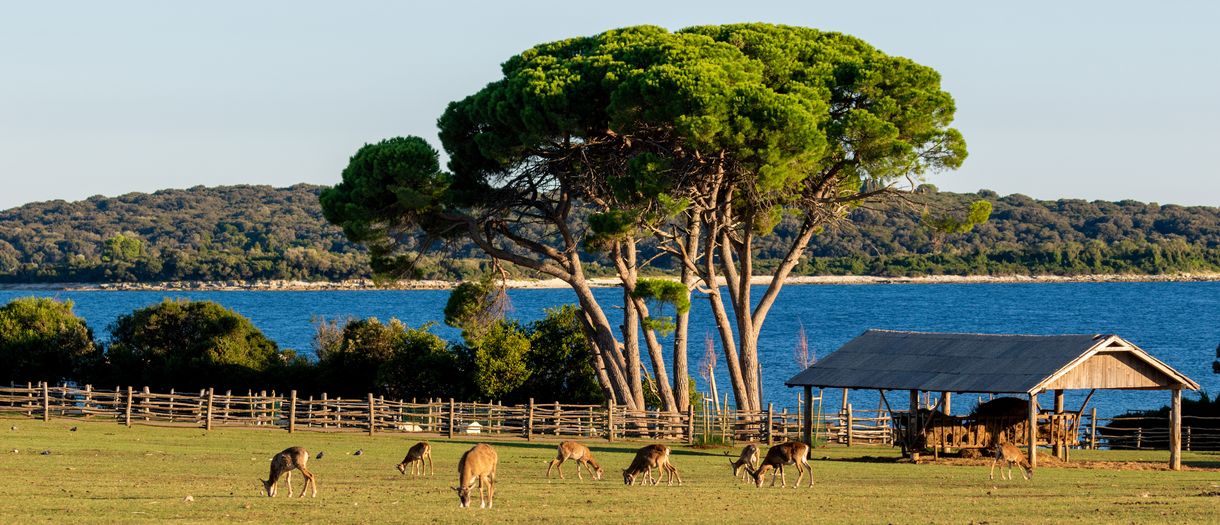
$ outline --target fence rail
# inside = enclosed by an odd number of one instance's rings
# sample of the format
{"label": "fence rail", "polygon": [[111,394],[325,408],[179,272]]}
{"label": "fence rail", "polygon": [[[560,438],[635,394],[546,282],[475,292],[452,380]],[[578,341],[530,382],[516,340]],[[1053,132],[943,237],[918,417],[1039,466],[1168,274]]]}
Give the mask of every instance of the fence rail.
{"label": "fence rail", "polygon": [[[395,400],[370,395],[358,398],[319,396],[299,397],[296,392],[244,391],[153,392],[146,388],[97,389],[89,386],[31,384],[0,387],[0,414],[16,414],[38,418],[76,418],[113,421],[126,425],[194,426],[209,429],[216,427],[263,427],[297,431],[437,434],[449,436],[474,434],[524,438],[645,439],[707,443],[712,436],[719,436],[719,442],[800,440],[801,427],[799,410],[740,411],[725,407],[715,412],[706,405],[683,413],[628,409],[620,406],[529,402],[523,405],[461,402],[441,399]],[[830,434],[831,423],[817,419],[814,425],[823,436]]]}

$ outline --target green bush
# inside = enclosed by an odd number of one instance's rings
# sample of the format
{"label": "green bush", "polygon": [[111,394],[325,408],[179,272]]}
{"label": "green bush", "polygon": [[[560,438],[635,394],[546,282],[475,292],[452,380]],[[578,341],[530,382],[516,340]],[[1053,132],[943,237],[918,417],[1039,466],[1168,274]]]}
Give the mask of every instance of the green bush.
{"label": "green bush", "polygon": [[369,393],[402,399],[417,397],[450,397],[461,398],[466,393],[468,381],[458,370],[457,360],[444,340],[428,331],[430,327],[410,328],[395,318],[384,324],[375,318],[358,320],[350,319],[340,328],[333,322],[320,324],[315,338],[315,347],[318,355],[317,372],[321,379],[318,388],[331,394],[347,396],[362,396]]}
{"label": "green bush", "polygon": [[247,318],[214,302],[203,301],[166,300],[159,304],[136,310],[119,318],[112,327],[112,344],[107,353],[115,379],[121,383],[168,389],[266,387],[269,375],[281,367],[295,360],[295,354],[280,352],[275,343],[266,338]]}
{"label": "green bush", "polygon": [[46,298],[17,298],[0,308],[0,376],[6,382],[85,380],[100,360],[101,354],[86,323],[74,314],[72,301],[62,302]]}
{"label": "green bush", "polygon": [[593,364],[593,347],[587,338],[579,318],[580,310],[572,304],[546,309],[546,317],[530,325],[530,350],[527,360],[531,374],[522,387],[523,395],[540,400],[587,404],[599,404],[605,401],[604,393],[597,381]]}

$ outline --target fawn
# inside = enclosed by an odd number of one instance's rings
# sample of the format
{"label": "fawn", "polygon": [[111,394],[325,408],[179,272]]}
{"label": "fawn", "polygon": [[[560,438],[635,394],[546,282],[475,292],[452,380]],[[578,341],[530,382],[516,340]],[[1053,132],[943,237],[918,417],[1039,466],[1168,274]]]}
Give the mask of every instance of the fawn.
{"label": "fawn", "polygon": [[267,495],[273,498],[277,493],[277,483],[281,475],[285,477],[288,488],[288,497],[293,497],[293,492],[291,482],[291,470],[299,470],[306,480],[300,496],[304,497],[307,490],[312,486],[312,498],[317,496],[316,478],[307,470],[306,465],[309,455],[308,451],[301,447],[290,447],[275,455],[272,459],[270,469],[269,479],[262,482]]}

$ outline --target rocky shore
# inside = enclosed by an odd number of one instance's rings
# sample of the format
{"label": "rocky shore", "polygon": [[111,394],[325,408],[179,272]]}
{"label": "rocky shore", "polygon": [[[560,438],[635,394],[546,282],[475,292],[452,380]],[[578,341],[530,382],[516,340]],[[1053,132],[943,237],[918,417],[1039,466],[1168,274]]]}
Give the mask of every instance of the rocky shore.
{"label": "rocky shore", "polygon": [[[457,282],[434,280],[414,280],[379,284],[370,279],[360,279],[333,282],[287,281],[195,281],[139,283],[50,283],[0,284],[0,290],[58,291],[62,290],[81,291],[341,291],[378,290],[445,290],[457,286]],[[1198,274],[1056,276],[1052,275],[968,276],[880,277],[872,276],[791,276],[786,282],[791,285],[897,284],[977,284],[1002,283],[1150,282],[1181,282],[1220,281],[1220,274],[1202,273]],[[508,287],[518,289],[535,289],[566,288],[567,284],[557,279],[543,280],[509,280]],[[589,279],[594,287],[613,287],[620,283],[616,277]],[[770,282],[770,276],[758,276],[754,278],[754,284],[766,284]]]}

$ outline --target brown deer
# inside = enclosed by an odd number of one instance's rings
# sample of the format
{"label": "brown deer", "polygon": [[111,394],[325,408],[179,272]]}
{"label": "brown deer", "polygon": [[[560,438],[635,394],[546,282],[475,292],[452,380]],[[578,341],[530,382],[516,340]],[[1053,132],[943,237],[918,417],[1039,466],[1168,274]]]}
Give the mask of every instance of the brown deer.
{"label": "brown deer", "polygon": [[[743,467],[755,467],[758,463],[760,456],[758,445],[750,443],[744,447],[739,457],[736,461],[730,460],[729,463],[732,468],[735,477],[740,477],[741,481],[747,481],[747,473]],[[728,457],[728,451],[724,453]]]}
{"label": "brown deer", "polygon": [[1023,475],[1026,480],[1032,479],[1033,473],[1032,468],[1028,460],[1019,448],[1010,443],[1001,443],[995,447],[996,452],[991,467],[989,478],[993,480],[995,467],[997,462],[1003,461],[1007,464],[1008,470],[1008,477],[1004,478],[1004,473],[1003,466],[1001,466],[1001,479],[1007,479],[1012,480],[1012,469],[1014,464],[1020,465]]}
{"label": "brown deer", "polygon": [[807,468],[810,478],[809,487],[813,487],[813,480],[812,469],[808,462],[810,449],[805,443],[797,442],[787,442],[770,448],[760,466],[756,469],[745,467],[754,480],[756,485],[761,488],[765,474],[768,470],[775,469],[777,472],[773,472],[771,485],[773,488],[777,473],[782,481],[782,487],[786,487],[786,478],[783,466],[791,464],[795,465],[798,471],[798,478],[794,487],[798,488]]}
{"label": "brown deer", "polygon": [[471,448],[462,455],[458,466],[459,486],[450,487],[458,493],[461,508],[469,508],[470,500],[470,491],[477,480],[479,484],[479,491],[481,508],[491,508],[493,503],[495,478],[498,462],[498,455],[490,445],[480,443]]}
{"label": "brown deer", "polygon": [[430,471],[429,475],[434,475],[434,471],[432,461],[431,447],[429,443],[425,442],[419,442],[411,447],[406,456],[401,463],[397,465],[397,468],[404,476],[409,466],[414,477],[418,466],[418,475],[424,475],[424,461],[426,460]]}
{"label": "brown deer", "polygon": [[[675,478],[680,486],[682,482],[677,470],[670,462],[670,449],[667,445],[655,444],[643,447],[637,451],[636,455],[629,467],[623,470],[624,481],[625,485],[634,485],[637,479],[643,484],[657,485],[662,477],[667,475],[667,485],[672,485]],[[654,468],[660,472],[654,480],[652,473]]]}
{"label": "brown deer", "polygon": [[565,478],[562,472],[562,464],[567,460],[577,461],[577,469],[578,479],[583,480],[581,469],[582,464],[589,471],[594,480],[602,480],[603,470],[594,459],[589,448],[579,443],[565,440],[558,445],[557,457],[549,463],[546,477],[549,478],[552,467],[557,468],[560,480]]}
{"label": "brown deer", "polygon": [[277,495],[277,483],[281,475],[285,477],[288,489],[288,497],[293,497],[293,491],[291,483],[291,470],[299,470],[306,480],[300,496],[304,497],[307,490],[312,486],[312,498],[317,496],[316,478],[307,470],[306,465],[309,455],[308,451],[302,447],[290,447],[275,455],[272,459],[270,469],[269,479],[262,482],[266,493],[270,498]]}

